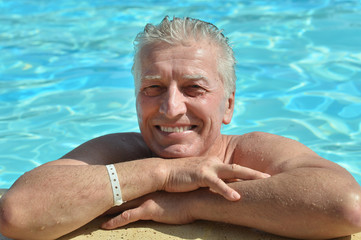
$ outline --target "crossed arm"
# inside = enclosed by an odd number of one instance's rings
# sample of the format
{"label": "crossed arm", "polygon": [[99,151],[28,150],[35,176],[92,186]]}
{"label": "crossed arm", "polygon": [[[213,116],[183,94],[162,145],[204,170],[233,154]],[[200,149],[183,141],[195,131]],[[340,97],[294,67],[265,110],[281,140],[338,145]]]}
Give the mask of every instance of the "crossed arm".
{"label": "crossed arm", "polygon": [[[22,239],[53,239],[65,234],[83,225],[107,211],[123,212],[102,225],[103,228],[112,229],[142,219],[148,219],[161,222],[178,224],[185,223],[198,219],[227,222],[256,228],[281,235],[293,237],[324,238],[346,235],[361,230],[360,190],[358,185],[348,173],[337,165],[322,159],[299,144],[271,135],[256,134],[241,138],[230,144],[233,148],[233,159],[225,164],[218,157],[178,159],[169,160],[154,158],[124,162],[123,161],[147,157],[149,153],[138,138],[128,138],[127,143],[138,148],[133,155],[129,149],[110,145],[116,140],[111,137],[98,141],[92,141],[61,159],[44,165],[25,174],[21,177],[1,200],[0,229],[5,236]],[[115,164],[120,180],[124,200],[129,201],[118,208],[113,208],[113,199],[110,184],[104,164],[120,162]],[[276,141],[281,145],[279,150],[275,144],[264,146],[269,140]],[[119,152],[127,153],[119,160]],[[241,179],[227,184],[223,181]],[[261,172],[267,172],[273,176],[269,177]],[[291,153],[282,152],[288,148]],[[303,150],[291,150],[296,147]],[[291,159],[285,159],[286,153]]]}
{"label": "crossed arm", "polygon": [[16,239],[54,239],[76,229],[97,217],[113,207],[113,195],[110,184],[108,174],[104,165],[116,162],[115,166],[120,180],[123,199],[130,202],[135,199],[157,191],[182,192],[192,191],[202,187],[209,187],[231,201],[239,200],[239,194],[220,179],[255,179],[269,176],[260,172],[236,165],[225,164],[216,157],[181,159],[171,159],[152,158],[150,152],[138,135],[130,134],[116,134],[93,140],[76,149],[60,159],[43,165],[21,176],[3,197],[0,203],[0,230],[3,235]]}
{"label": "crossed arm", "polygon": [[[119,209],[121,214],[103,224],[104,228],[110,229],[122,226],[141,219],[169,223],[186,223],[198,219],[224,222],[256,228],[268,232],[284,236],[298,238],[322,239],[338,237],[361,231],[361,216],[360,187],[350,174],[338,165],[323,159],[306,147],[298,142],[270,134],[260,133],[253,133],[236,140],[232,162],[264,172],[270,173],[273,177],[255,179],[251,181],[238,181],[227,184],[241,194],[241,198],[237,201],[230,201],[206,189],[199,189],[193,192],[177,193],[156,192],[126,204]],[[278,144],[267,144],[274,141]]]}

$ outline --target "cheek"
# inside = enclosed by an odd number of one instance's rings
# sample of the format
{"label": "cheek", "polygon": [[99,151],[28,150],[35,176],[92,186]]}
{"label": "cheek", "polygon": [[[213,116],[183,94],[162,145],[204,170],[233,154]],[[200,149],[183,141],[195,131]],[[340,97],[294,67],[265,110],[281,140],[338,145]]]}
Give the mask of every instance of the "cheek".
{"label": "cheek", "polygon": [[138,122],[140,126],[143,122],[144,110],[147,108],[144,108],[144,104],[142,100],[138,98],[137,97],[136,104],[136,109],[138,118]]}
{"label": "cheek", "polygon": [[139,96],[136,100],[136,107],[139,125],[144,124],[146,124],[146,119],[150,117],[155,110],[156,112],[156,103],[153,101],[151,99]]}
{"label": "cheek", "polygon": [[211,99],[205,104],[204,111],[207,114],[214,120],[218,120],[223,119],[223,117],[225,113],[225,101],[224,99],[219,97],[220,96],[213,96],[215,97]]}
{"label": "cheek", "polygon": [[199,101],[198,103],[193,110],[193,112],[197,117],[202,119],[210,124],[209,126],[212,128],[216,127],[217,129],[219,128],[215,126],[220,126],[222,125],[223,117],[225,113],[225,105],[223,101],[221,99],[217,98],[211,98],[213,99],[208,99],[204,101]]}

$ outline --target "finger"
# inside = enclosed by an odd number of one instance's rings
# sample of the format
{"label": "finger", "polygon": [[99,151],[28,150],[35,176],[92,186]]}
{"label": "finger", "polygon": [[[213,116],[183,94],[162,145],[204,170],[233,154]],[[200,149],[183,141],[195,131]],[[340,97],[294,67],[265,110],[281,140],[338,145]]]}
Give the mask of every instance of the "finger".
{"label": "finger", "polygon": [[145,201],[139,198],[123,203],[122,205],[113,207],[104,213],[103,215],[113,215],[118,214],[125,211],[126,210],[138,207]]}
{"label": "finger", "polygon": [[218,176],[222,179],[236,179],[251,180],[262,179],[270,177],[270,175],[253,169],[241,166],[237,164],[230,164],[228,165],[222,165],[218,171]]}
{"label": "finger", "polygon": [[217,177],[213,177],[215,178],[210,178],[207,182],[208,186],[210,187],[210,191],[217,193],[221,195],[225,198],[230,201],[236,201],[240,199],[241,197],[239,193],[230,187],[223,181],[219,178]]}
{"label": "finger", "polygon": [[141,219],[146,220],[144,209],[145,208],[139,207],[137,208],[136,208],[125,211],[121,214],[103,223],[101,226],[104,229],[113,229],[124,226],[132,222],[133,222],[137,221]]}

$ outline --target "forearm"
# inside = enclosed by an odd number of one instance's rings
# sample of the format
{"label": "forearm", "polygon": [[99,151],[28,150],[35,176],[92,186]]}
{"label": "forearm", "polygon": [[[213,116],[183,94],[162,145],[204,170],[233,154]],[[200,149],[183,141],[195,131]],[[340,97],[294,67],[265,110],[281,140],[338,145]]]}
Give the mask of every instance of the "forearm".
{"label": "forearm", "polygon": [[106,173],[105,167],[85,165],[73,166],[66,165],[62,166],[42,166],[27,173],[20,177],[17,181],[5,195],[1,206],[4,216],[1,217],[7,221],[3,224],[9,225],[8,231],[11,231],[11,237],[15,238],[40,239],[53,239],[73,230],[85,224],[111,207],[112,203],[111,189],[109,184],[109,180],[104,177]]}
{"label": "forearm", "polygon": [[[352,215],[360,214],[360,202],[359,198],[360,194],[359,190],[349,186],[346,180],[335,174],[330,174],[329,170],[311,169],[298,169],[289,173],[279,174],[267,179],[231,183],[232,188],[236,189],[241,195],[241,199],[236,202],[229,202],[214,194],[208,191],[202,190],[193,195],[191,200],[192,206],[190,211],[195,219],[201,219],[224,222],[256,228],[264,231],[284,236],[300,238],[327,238],[347,235],[354,232],[360,231],[360,220],[354,220]],[[335,189],[333,184],[325,179],[333,176],[335,182],[340,181],[345,183],[338,185],[340,189]]]}
{"label": "forearm", "polygon": [[[11,225],[8,229],[11,229],[11,238],[42,239],[53,239],[72,231],[85,224],[106,211],[113,206],[113,195],[108,174],[105,165],[55,165],[45,165],[35,169],[23,175],[18,180],[6,194],[1,204],[2,216],[2,224]],[[124,200],[130,200],[151,192],[156,190],[157,186],[153,183],[156,179],[153,171],[150,171],[151,167],[142,160],[142,162],[135,161],[115,164],[118,171],[119,179],[121,184]]]}

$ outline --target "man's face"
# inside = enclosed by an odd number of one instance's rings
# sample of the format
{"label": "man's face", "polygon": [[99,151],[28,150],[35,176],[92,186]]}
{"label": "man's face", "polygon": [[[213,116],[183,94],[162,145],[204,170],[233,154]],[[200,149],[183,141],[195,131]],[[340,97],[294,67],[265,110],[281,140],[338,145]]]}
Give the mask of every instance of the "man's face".
{"label": "man's face", "polygon": [[220,130],[222,123],[228,124],[232,117],[234,101],[234,93],[229,98],[225,98],[223,82],[217,72],[217,48],[204,41],[202,42],[194,42],[186,46],[182,45],[172,46],[164,43],[151,45],[142,49],[140,55],[140,72],[141,80],[136,104],[140,129],[146,143],[159,157],[170,158],[215,154],[219,149],[221,138]]}

